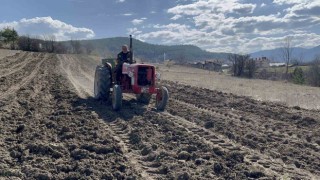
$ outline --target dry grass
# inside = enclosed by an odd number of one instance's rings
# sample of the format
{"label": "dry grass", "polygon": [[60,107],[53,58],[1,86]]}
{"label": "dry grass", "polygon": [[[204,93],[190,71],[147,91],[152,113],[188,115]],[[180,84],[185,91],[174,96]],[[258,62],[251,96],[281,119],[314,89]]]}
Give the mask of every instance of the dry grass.
{"label": "dry grass", "polygon": [[303,108],[312,109],[320,109],[320,88],[306,86],[302,86],[284,82],[264,80],[252,79],[247,79],[237,78],[217,73],[199,69],[177,66],[176,65],[169,68],[163,65],[159,65],[160,70],[162,77],[162,79],[166,80],[177,81],[184,84],[188,84],[194,86],[206,88],[219,91],[231,93],[242,96],[249,96],[255,99],[265,101],[281,102],[286,104],[290,106],[299,106]]}

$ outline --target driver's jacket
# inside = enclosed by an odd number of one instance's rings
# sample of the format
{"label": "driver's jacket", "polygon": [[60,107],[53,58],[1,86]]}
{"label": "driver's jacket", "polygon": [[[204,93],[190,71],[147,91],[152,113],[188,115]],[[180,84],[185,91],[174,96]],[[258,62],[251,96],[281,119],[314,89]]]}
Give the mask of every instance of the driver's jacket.
{"label": "driver's jacket", "polygon": [[120,52],[117,56],[117,64],[119,65],[125,63],[123,62],[130,63],[131,65],[130,59],[130,55],[132,54],[128,51],[127,53]]}

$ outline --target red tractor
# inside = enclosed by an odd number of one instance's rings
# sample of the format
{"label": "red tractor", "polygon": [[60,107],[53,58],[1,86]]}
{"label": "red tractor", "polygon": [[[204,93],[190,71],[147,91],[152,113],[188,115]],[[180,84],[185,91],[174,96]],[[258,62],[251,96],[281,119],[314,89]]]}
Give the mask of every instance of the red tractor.
{"label": "red tractor", "polygon": [[[123,63],[122,67],[122,71],[119,81],[115,80],[116,72],[117,68],[115,68],[115,59],[102,59],[102,65],[99,65],[96,67],[94,83],[94,95],[96,99],[108,100],[111,94],[112,105],[113,109],[117,110],[121,109],[122,105],[122,94],[127,93],[136,94],[137,100],[143,103],[149,103],[153,93],[156,95],[156,109],[161,111],[165,109],[169,97],[167,88],[163,86],[158,87],[156,81],[160,78],[160,74],[156,73],[155,66],[148,64],[135,64]],[[132,63],[132,38],[130,34],[130,39],[131,61]]]}

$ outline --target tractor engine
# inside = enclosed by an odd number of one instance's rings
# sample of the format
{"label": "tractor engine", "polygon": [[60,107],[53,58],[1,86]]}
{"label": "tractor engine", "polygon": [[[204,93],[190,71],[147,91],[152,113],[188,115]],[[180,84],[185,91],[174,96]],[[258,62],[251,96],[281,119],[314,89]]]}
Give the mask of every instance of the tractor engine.
{"label": "tractor engine", "polygon": [[155,68],[153,65],[143,64],[132,64],[124,63],[122,67],[122,72],[123,76],[122,81],[122,90],[125,92],[129,90],[136,94],[144,93],[148,93],[152,94],[156,92],[155,86],[156,76],[155,72]]}

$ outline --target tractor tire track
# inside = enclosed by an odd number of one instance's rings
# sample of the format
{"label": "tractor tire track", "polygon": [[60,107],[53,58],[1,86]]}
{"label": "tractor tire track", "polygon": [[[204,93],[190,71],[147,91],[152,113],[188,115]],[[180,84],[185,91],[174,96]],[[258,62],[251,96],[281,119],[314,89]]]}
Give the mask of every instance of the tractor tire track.
{"label": "tractor tire track", "polygon": [[63,55],[58,55],[58,57],[60,61],[60,66],[63,71],[69,79],[76,89],[79,94],[79,96],[84,98],[88,96],[93,94],[92,86],[93,82],[93,79],[87,76],[80,66],[78,61],[72,57]]}
{"label": "tractor tire track", "polygon": [[24,62],[25,58],[26,58],[31,55],[30,54],[25,52],[21,52],[14,54],[15,55],[5,57],[1,60],[2,62],[0,64],[0,68],[3,69],[10,68],[10,67],[20,63]]}
{"label": "tractor tire track", "polygon": [[[152,176],[152,173],[148,173],[147,168],[141,165],[139,161],[141,157],[138,153],[133,153],[130,149],[130,145],[128,141],[129,138],[128,135],[129,132],[124,131],[124,130],[121,126],[121,121],[123,121],[121,118],[112,122],[105,122],[117,116],[110,107],[106,109],[105,105],[97,104],[97,101],[93,100],[86,102],[96,110],[91,113],[99,113],[100,119],[99,117],[99,122],[101,122],[100,127],[106,127],[108,134],[112,135],[112,136],[120,147],[122,152],[123,152],[125,157],[128,161],[129,165],[134,168],[140,178],[148,180],[151,179],[156,178]],[[63,74],[67,77],[72,84],[76,91],[79,97],[85,98],[92,97],[92,91],[88,91],[85,86],[86,82],[82,82],[83,78],[91,84],[92,86],[93,82],[93,78],[89,74],[85,72],[81,66],[84,66],[78,61],[80,60],[71,56],[64,56],[58,55],[60,62],[60,66],[63,70]]]}
{"label": "tractor tire track", "polygon": [[117,123],[122,120],[109,123],[110,129],[112,135],[119,143],[126,157],[129,161],[131,166],[134,167],[141,177],[142,178],[146,180],[153,179],[155,179],[155,177],[152,177],[152,174],[150,170],[144,166],[139,161],[142,157],[132,151],[130,146],[129,139],[130,130],[127,129],[129,128],[124,129],[121,125],[121,123]]}
{"label": "tractor tire track", "polygon": [[22,52],[23,51],[16,50],[18,51],[13,50],[12,52],[12,50],[8,50],[0,49],[0,64],[4,62],[1,61],[6,61],[6,58],[11,58],[9,57],[13,58],[12,57],[17,55],[18,54]]}
{"label": "tractor tire track", "polygon": [[10,69],[3,69],[1,73],[0,74],[0,78],[8,76],[22,70],[24,68],[31,62],[33,61],[37,61],[39,57],[40,59],[44,58],[45,54],[38,54],[38,56],[34,58],[35,57],[30,57],[30,56],[25,59],[24,61],[19,64],[13,65],[15,66],[10,67]]}
{"label": "tractor tire track", "polygon": [[[48,57],[44,57],[46,58],[38,60],[40,62],[37,62],[35,61],[28,64],[28,68],[26,65],[26,69],[29,69],[30,74],[29,74],[24,77],[22,77],[26,75],[20,76],[19,77],[18,79],[23,78],[18,82],[16,83],[11,86],[5,91],[0,95],[0,100],[4,98],[6,98],[10,97],[8,96],[13,94],[22,87],[30,82],[37,74],[41,65],[46,59]],[[8,79],[10,78],[5,78]]]}

